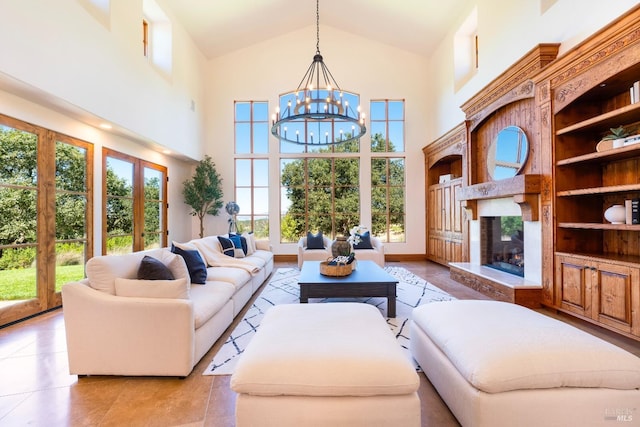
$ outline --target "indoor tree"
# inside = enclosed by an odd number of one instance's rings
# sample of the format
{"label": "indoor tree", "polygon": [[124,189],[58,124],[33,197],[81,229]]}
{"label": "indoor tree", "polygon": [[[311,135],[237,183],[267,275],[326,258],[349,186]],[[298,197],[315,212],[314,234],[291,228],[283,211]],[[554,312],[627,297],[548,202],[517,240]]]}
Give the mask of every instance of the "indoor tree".
{"label": "indoor tree", "polygon": [[204,237],[204,226],[203,221],[205,215],[217,215],[219,210],[223,204],[222,179],[216,170],[215,164],[209,156],[205,155],[204,159],[200,161],[191,179],[183,182],[183,194],[186,204],[192,208],[191,215],[199,217],[200,225],[200,229],[199,238]]}

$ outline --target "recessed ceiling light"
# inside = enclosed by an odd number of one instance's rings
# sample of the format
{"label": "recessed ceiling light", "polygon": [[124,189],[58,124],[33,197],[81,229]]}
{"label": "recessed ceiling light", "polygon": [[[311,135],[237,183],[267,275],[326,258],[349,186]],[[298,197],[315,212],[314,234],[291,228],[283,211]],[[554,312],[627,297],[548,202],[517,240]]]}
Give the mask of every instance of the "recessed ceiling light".
{"label": "recessed ceiling light", "polygon": [[112,125],[108,123],[101,123],[99,126],[100,128],[105,129],[112,129]]}
{"label": "recessed ceiling light", "polygon": [[171,154],[171,151],[167,149],[166,149],[161,152],[164,154]]}

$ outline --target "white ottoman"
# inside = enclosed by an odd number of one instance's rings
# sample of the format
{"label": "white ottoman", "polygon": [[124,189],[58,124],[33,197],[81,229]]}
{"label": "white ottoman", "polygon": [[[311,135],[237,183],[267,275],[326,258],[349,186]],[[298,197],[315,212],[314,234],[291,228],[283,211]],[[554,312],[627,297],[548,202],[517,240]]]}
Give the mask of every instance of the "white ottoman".
{"label": "white ottoman", "polygon": [[460,300],[427,304],[413,309],[413,320],[410,332],[410,345],[412,353],[437,391],[463,426],[610,426],[619,421],[627,421],[620,425],[640,425],[640,358],[613,345],[564,323],[518,305],[494,301],[464,301]]}
{"label": "white ottoman", "polygon": [[264,317],[257,332],[240,358],[231,379],[231,388],[239,394],[236,401],[236,423],[237,427],[250,426],[304,427],[317,426],[382,426],[397,427],[420,426],[420,402],[417,394],[419,378],[411,362],[403,352],[378,309],[370,305],[358,303],[325,303],[327,304],[281,305],[270,308]]}

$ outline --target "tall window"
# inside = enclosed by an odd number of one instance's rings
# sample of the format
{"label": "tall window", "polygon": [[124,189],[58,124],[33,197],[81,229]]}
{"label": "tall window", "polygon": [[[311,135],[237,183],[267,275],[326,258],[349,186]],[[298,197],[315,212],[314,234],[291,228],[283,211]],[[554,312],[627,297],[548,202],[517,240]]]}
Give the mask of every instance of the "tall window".
{"label": "tall window", "polygon": [[240,207],[240,212],[237,217],[237,227],[239,232],[248,231],[254,231],[256,237],[269,238],[269,224],[268,220],[269,204],[268,142],[269,138],[268,103],[260,101],[235,101],[234,128],[235,132],[235,200]]}
{"label": "tall window", "polygon": [[0,325],[61,305],[60,289],[63,283],[84,278],[84,263],[93,252],[92,227],[92,176],[93,152],[91,144],[7,117],[0,115]]}
{"label": "tall window", "polygon": [[[309,231],[322,231],[325,235],[333,237],[346,234],[350,228],[361,223],[360,216],[360,140],[346,143],[322,146],[301,145],[280,141],[280,210],[281,242],[296,242]],[[313,132],[313,138],[335,140],[337,135],[342,134],[349,138],[352,134],[351,126],[340,122],[328,121],[314,124],[303,122],[293,124],[287,128],[287,132],[296,133],[305,133],[310,137]],[[360,104],[359,94],[344,92],[343,101],[354,107]],[[290,100],[293,104],[296,98],[292,95],[280,96],[280,108],[283,112]]]}
{"label": "tall window", "polygon": [[404,100],[373,100],[371,104],[371,179],[372,233],[387,242],[402,242],[406,241],[405,230],[405,199],[406,187],[405,183],[404,130]]}
{"label": "tall window", "polygon": [[[337,153],[350,153],[359,142],[354,141],[321,150],[318,155],[302,158],[291,158],[281,159],[280,171],[281,189],[281,242],[296,242],[309,231],[321,231],[328,236],[346,235],[350,228],[360,223],[360,193],[359,178],[360,160],[358,155],[338,156]],[[318,157],[320,153],[326,156]]]}
{"label": "tall window", "polygon": [[152,163],[105,148],[103,152],[103,254],[125,253],[166,246],[167,242],[167,172],[166,167]]}

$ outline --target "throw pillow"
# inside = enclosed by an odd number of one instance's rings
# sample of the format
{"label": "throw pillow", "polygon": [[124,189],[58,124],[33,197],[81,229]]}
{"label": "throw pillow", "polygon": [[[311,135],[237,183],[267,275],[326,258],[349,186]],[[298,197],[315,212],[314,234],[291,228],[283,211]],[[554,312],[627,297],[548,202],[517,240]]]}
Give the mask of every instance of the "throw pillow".
{"label": "throw pillow", "polygon": [[137,279],[152,280],[175,280],[174,276],[167,266],[157,259],[147,255],[145,255],[142,260],[138,269],[137,275]]}
{"label": "throw pillow", "polygon": [[317,235],[310,232],[307,233],[307,249],[325,249],[324,245],[324,241],[322,231],[318,231]]}
{"label": "throw pillow", "polygon": [[254,232],[243,232],[241,236],[241,237],[246,245],[247,248],[246,253],[247,256],[251,255],[256,251],[255,244],[255,239],[253,233]]}
{"label": "throw pillow", "polygon": [[187,299],[191,298],[190,297],[189,289],[186,278],[174,280],[142,280],[119,278],[115,278],[115,292],[116,296],[129,297],[158,298]]}
{"label": "throw pillow", "polygon": [[356,249],[373,249],[373,248],[370,237],[370,232],[368,231],[358,236],[361,238],[359,243],[353,246],[355,250]]}
{"label": "throw pillow", "polygon": [[217,236],[221,246],[223,254],[228,255],[226,256],[234,257],[235,255],[235,247],[233,243],[230,239],[221,236]]}
{"label": "throw pillow", "polygon": [[197,250],[184,250],[172,244],[171,251],[176,254],[182,256],[187,266],[191,282],[198,284],[206,284],[207,272],[206,266],[200,254]]}
{"label": "throw pillow", "polygon": [[246,254],[246,241],[244,247],[243,247],[242,243],[242,239],[240,235],[232,233],[230,233],[229,236],[229,240],[231,240],[234,246],[235,250],[234,256],[237,258],[244,258]]}

